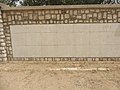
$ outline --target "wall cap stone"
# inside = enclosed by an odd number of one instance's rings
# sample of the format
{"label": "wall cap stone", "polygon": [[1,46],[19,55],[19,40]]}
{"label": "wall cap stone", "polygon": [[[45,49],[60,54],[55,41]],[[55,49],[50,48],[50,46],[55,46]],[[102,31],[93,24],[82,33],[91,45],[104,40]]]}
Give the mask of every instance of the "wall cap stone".
{"label": "wall cap stone", "polygon": [[0,8],[6,7],[10,7],[8,5],[1,3],[0,4]]}
{"label": "wall cap stone", "polygon": [[2,10],[31,10],[44,9],[42,10],[49,9],[69,9],[73,8],[71,9],[84,8],[96,8],[94,9],[101,8],[109,8],[107,9],[112,8],[120,8],[120,4],[106,4],[102,5],[104,4],[89,5],[56,5],[42,6],[22,6],[14,7],[10,7],[4,4],[1,4],[0,2],[0,6],[2,6]]}

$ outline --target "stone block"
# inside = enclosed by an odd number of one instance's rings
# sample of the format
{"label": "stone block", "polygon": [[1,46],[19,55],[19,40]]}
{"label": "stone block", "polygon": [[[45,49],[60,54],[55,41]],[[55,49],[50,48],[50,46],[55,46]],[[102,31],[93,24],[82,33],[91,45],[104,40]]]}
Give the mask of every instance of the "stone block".
{"label": "stone block", "polygon": [[3,50],[2,53],[6,53],[6,50]]}
{"label": "stone block", "polygon": [[74,12],[74,15],[77,15],[77,13],[78,15],[77,10],[72,11]]}
{"label": "stone block", "polygon": [[54,14],[54,10],[50,10],[50,14]]}
{"label": "stone block", "polygon": [[110,19],[112,19],[112,15],[110,14],[108,14],[107,18]]}
{"label": "stone block", "polygon": [[51,11],[47,10],[46,9],[45,14],[49,14],[50,12]]}
{"label": "stone block", "polygon": [[94,12],[93,17],[97,17],[98,16],[96,12],[95,14]]}
{"label": "stone block", "polygon": [[4,40],[4,39],[0,39],[0,43],[5,41]]}
{"label": "stone block", "polygon": [[120,12],[118,12],[118,16],[120,17]]}
{"label": "stone block", "polygon": [[8,16],[8,21],[11,21],[12,20],[11,16]]}
{"label": "stone block", "polygon": [[3,35],[4,34],[1,30],[0,28],[0,35]]}
{"label": "stone block", "polygon": [[4,31],[4,29],[2,28],[0,28],[0,31]]}
{"label": "stone block", "polygon": [[2,21],[4,20],[0,19],[0,23],[4,22]]}
{"label": "stone block", "polygon": [[51,15],[51,19],[57,19],[57,16],[55,15]]}
{"label": "stone block", "polygon": [[0,24],[0,27],[3,27],[3,24]]}
{"label": "stone block", "polygon": [[40,16],[38,17],[40,20],[44,20],[44,16]]}
{"label": "stone block", "polygon": [[5,43],[0,43],[0,46],[5,46]]}
{"label": "stone block", "polygon": [[87,14],[87,17],[92,17],[92,14]]}
{"label": "stone block", "polygon": [[100,12],[100,10],[98,9],[94,10],[97,12]]}
{"label": "stone block", "polygon": [[117,19],[117,15],[115,14],[113,14],[113,19]]}
{"label": "stone block", "polygon": [[64,18],[65,16],[65,19],[68,19],[70,17],[69,14],[65,14]]}
{"label": "stone block", "polygon": [[45,19],[51,19],[51,15],[47,14],[49,15],[45,15]]}
{"label": "stone block", "polygon": [[0,45],[0,50],[5,50],[5,47],[1,47]]}
{"label": "stone block", "polygon": [[54,13],[57,14],[59,13],[58,10],[55,10]]}
{"label": "stone block", "polygon": [[0,57],[6,57],[7,55],[5,52],[4,54],[0,54]]}
{"label": "stone block", "polygon": [[7,58],[3,58],[3,61],[6,62],[7,60]]}
{"label": "stone block", "polygon": [[60,20],[60,15],[57,15],[57,19],[55,20],[58,22],[55,22],[59,24],[59,21],[57,20]]}
{"label": "stone block", "polygon": [[83,14],[82,19],[86,19],[86,14]]}
{"label": "stone block", "polygon": [[85,10],[85,13],[89,13],[89,10]]}
{"label": "stone block", "polygon": [[81,19],[83,17],[80,15],[76,17],[79,19]]}
{"label": "stone block", "polygon": [[1,36],[0,37],[1,38],[5,38],[5,36],[3,35]]}
{"label": "stone block", "polygon": [[6,13],[3,13],[3,17],[5,20],[6,16]]}

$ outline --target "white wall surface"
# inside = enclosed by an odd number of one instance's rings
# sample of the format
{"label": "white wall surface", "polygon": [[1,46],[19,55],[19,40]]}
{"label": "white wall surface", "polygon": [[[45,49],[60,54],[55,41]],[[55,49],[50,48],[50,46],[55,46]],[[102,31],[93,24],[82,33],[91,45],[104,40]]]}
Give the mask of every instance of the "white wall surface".
{"label": "white wall surface", "polygon": [[13,56],[16,57],[119,57],[120,55],[120,24],[112,23],[102,24],[98,23],[100,24],[59,24],[39,25],[16,25],[10,26],[11,30],[12,43],[13,51]]}

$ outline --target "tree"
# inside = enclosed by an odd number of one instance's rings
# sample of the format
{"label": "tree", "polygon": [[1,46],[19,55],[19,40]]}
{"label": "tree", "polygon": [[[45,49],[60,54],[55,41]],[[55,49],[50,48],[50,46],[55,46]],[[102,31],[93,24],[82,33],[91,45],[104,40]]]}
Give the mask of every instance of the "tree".
{"label": "tree", "polygon": [[51,5],[74,5],[89,4],[109,4],[120,3],[120,0],[0,0],[1,3],[4,3],[11,6],[16,6],[16,2],[20,1],[21,5],[26,6],[36,6]]}
{"label": "tree", "polygon": [[12,6],[16,6],[16,2],[20,0],[0,0],[0,3],[4,3],[4,4]]}
{"label": "tree", "polygon": [[20,3],[24,6],[34,6],[47,5],[73,5],[86,4],[100,4],[105,0],[24,0],[24,1]]}
{"label": "tree", "polygon": [[46,0],[23,0],[21,3],[21,5],[26,6],[37,6],[46,5]]}

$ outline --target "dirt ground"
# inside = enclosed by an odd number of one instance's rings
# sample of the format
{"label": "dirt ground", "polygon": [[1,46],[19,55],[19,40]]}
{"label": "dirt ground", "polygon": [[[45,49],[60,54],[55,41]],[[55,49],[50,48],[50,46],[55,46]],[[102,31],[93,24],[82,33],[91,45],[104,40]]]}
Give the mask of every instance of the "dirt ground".
{"label": "dirt ground", "polygon": [[48,62],[43,62],[35,61],[37,62],[29,61],[14,61],[7,63],[0,63],[0,90],[120,90],[120,62]]}

